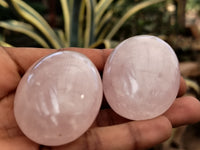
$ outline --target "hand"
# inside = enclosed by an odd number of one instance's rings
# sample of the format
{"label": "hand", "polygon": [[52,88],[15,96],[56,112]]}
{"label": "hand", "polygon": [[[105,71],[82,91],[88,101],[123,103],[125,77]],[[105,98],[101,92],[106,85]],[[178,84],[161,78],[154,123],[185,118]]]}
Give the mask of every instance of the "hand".
{"label": "hand", "polygon": [[[16,88],[21,78],[28,68],[38,59],[49,54],[58,51],[53,49],[25,48],[0,48],[0,114],[0,146],[2,150],[49,150],[47,149],[56,150],[92,150],[96,149],[101,150],[135,150],[149,148],[164,141],[170,137],[172,127],[177,127],[182,125],[195,123],[200,121],[200,102],[196,99],[192,97],[181,97],[184,93],[186,89],[185,83],[182,78],[178,96],[178,97],[170,108],[165,114],[153,119],[142,121],[131,121],[119,116],[110,109],[105,109],[101,110],[91,128],[83,135],[72,143],[56,147],[51,147],[41,146],[33,142],[24,136],[18,127],[14,117],[13,108],[13,102]],[[102,71],[106,60],[112,50],[104,49],[106,50],[98,50],[74,48],[70,48],[66,50],[78,51],[88,56],[94,63],[99,70]]]}

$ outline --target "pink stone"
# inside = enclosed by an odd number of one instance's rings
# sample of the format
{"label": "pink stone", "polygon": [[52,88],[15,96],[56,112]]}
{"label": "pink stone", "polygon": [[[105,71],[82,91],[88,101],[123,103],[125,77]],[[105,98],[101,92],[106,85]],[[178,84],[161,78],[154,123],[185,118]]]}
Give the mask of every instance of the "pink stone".
{"label": "pink stone", "polygon": [[179,88],[180,80],[180,76],[179,65],[178,60],[173,50],[167,43],[160,39],[156,37],[152,36],[143,35],[141,36],[137,36],[127,39],[117,46],[113,52],[109,57],[104,68],[103,81],[104,93],[108,102],[114,111],[120,115],[126,118],[133,120],[141,120],[150,119],[158,116],[162,114],[171,106],[177,95]]}
{"label": "pink stone", "polygon": [[64,51],[51,54],[33,65],[26,73],[19,84],[16,92],[14,104],[14,112],[18,125],[26,136],[37,143],[52,146],[60,145],[68,143],[80,137],[91,125],[95,119],[99,111],[102,99],[103,90],[100,76],[94,64],[85,56],[76,52]]}

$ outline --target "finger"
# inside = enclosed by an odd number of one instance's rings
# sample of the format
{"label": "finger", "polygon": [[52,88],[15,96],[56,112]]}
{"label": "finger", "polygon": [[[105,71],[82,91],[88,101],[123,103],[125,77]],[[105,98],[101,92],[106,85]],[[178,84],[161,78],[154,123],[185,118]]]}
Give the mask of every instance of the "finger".
{"label": "finger", "polygon": [[[129,119],[126,119],[120,116],[111,109],[105,109],[101,110],[97,117],[96,121],[94,122],[93,126],[100,126],[98,127],[107,126],[114,125],[124,123],[130,121]],[[178,95],[179,96],[185,95],[184,94],[186,90],[186,85],[184,80],[182,76],[181,78],[180,87]]]}
{"label": "finger", "polygon": [[0,139],[0,146],[2,150],[39,150],[39,145],[35,143],[34,143],[28,139],[24,136],[20,136],[22,137],[17,137],[10,139],[11,138]]}
{"label": "finger", "polygon": [[[24,73],[34,62],[43,57],[47,55],[55,52],[59,50],[52,49],[32,48],[6,48],[0,47],[0,66],[1,70],[0,79],[0,99],[7,95],[12,91],[15,90],[21,78],[21,77]],[[103,68],[105,61],[112,50],[107,49],[103,50],[93,49],[73,48],[67,48],[61,50],[70,50],[80,52],[84,54],[90,58],[95,64],[99,70],[103,70]]]}
{"label": "finger", "polygon": [[20,130],[15,120],[14,115],[13,108],[14,94],[11,94],[9,95],[0,101],[0,146],[5,150],[31,150],[38,150],[39,148],[38,144],[36,144],[27,139]]}
{"label": "finger", "polygon": [[87,56],[96,66],[100,71],[102,71],[105,63],[105,61],[112,50],[110,49],[104,49],[102,50],[98,49],[80,48],[65,48],[57,50],[56,49],[52,49],[34,48],[4,48],[8,53],[13,60],[23,69],[26,71],[34,62],[43,57],[57,51],[75,51],[83,54]]}
{"label": "finger", "polygon": [[102,150],[137,150],[147,148],[149,148],[157,144],[162,142],[171,136],[171,125],[169,121],[166,117],[162,116],[159,117],[151,120],[141,121],[134,121],[127,123],[119,125],[111,126],[107,127],[95,128],[92,129],[87,132],[77,140],[69,144],[58,147],[51,148],[54,150],[63,150],[67,149],[74,150],[86,150],[84,149],[91,150],[97,149]]}
{"label": "finger", "polygon": [[81,53],[87,56],[95,65],[99,71],[103,71],[104,66],[108,56],[109,56],[112,51],[112,49],[97,49],[81,48],[72,47],[68,48],[59,49],[62,50],[62,51],[65,50],[75,51]]}
{"label": "finger", "polygon": [[125,123],[131,121],[131,120],[125,118],[120,116],[111,109],[103,109],[102,111],[101,109],[97,117],[96,118],[95,122],[93,123],[92,127],[101,127],[115,125]]}
{"label": "finger", "polygon": [[[11,137],[17,135],[15,134],[19,135],[23,135],[20,133],[19,134],[17,128],[16,130],[17,124],[15,120],[13,107],[14,95],[15,94],[10,94],[10,95],[6,97],[2,100],[0,102],[0,129],[1,131],[0,138],[3,137]],[[3,134],[2,129],[5,130],[5,134]]]}
{"label": "finger", "polygon": [[180,125],[192,124],[200,121],[200,102],[198,100],[193,97],[190,97],[189,96],[185,97],[177,98],[177,99],[169,109],[164,115],[169,119],[172,124],[173,127],[182,126]]}
{"label": "finger", "polygon": [[185,81],[183,77],[181,77],[180,80],[180,86],[179,91],[177,97],[180,97],[184,95],[186,91],[187,87]]}
{"label": "finger", "polygon": [[8,95],[8,93],[16,88],[16,86],[18,83],[20,79],[20,75],[19,75],[17,70],[17,66],[12,60],[9,56],[4,50],[0,48],[0,66],[1,70],[0,77],[0,99],[6,95]]}
{"label": "finger", "polygon": [[0,138],[14,138],[18,136],[23,136],[23,134],[19,128],[16,122],[14,115],[13,105],[14,101],[14,94],[10,94],[0,101]]}

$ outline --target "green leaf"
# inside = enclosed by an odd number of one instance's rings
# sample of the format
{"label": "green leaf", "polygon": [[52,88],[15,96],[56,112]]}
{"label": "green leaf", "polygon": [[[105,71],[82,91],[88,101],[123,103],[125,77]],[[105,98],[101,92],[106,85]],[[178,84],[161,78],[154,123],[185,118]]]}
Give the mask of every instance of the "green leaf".
{"label": "green leaf", "polygon": [[67,46],[69,46],[70,36],[70,15],[69,11],[70,13],[69,9],[69,5],[67,0],[60,0],[61,5],[63,13],[64,21],[64,28],[65,32],[66,42]]}
{"label": "green leaf", "polygon": [[106,38],[105,37],[107,34],[108,36],[108,34],[113,26],[113,24],[106,24],[102,30],[97,36],[97,40],[98,38],[97,42],[98,41],[100,40],[100,41]]}
{"label": "green leaf", "polygon": [[67,41],[66,40],[65,34],[62,29],[57,29],[56,31],[55,29],[57,36],[58,34],[59,39],[63,42],[61,43],[64,43],[65,47],[69,47],[69,45]]}
{"label": "green leaf", "polygon": [[92,48],[101,48],[99,47],[103,48],[101,47],[106,48],[110,48],[110,45],[109,41],[105,40],[102,40],[98,41],[94,43],[89,47]]}
{"label": "green leaf", "polygon": [[70,28],[71,26],[70,31],[71,31],[70,34],[70,46],[75,47],[73,46],[78,46],[78,40],[79,24],[79,16],[80,12],[79,14],[81,4],[82,2],[82,0],[74,0],[72,13],[71,15],[71,19],[70,24],[71,22]]}
{"label": "green leaf", "polygon": [[89,47],[92,48],[102,48],[102,47],[107,49],[116,47],[119,43],[119,42],[108,40],[100,40],[102,41],[98,41],[94,43]]}
{"label": "green leaf", "polygon": [[97,25],[99,23],[102,16],[113,1],[114,0],[100,0],[96,6],[95,9],[95,25]]}
{"label": "green leaf", "polygon": [[65,33],[68,43],[68,46],[78,46],[79,44],[78,40],[79,32],[79,14],[82,1],[82,0],[62,0],[60,1],[61,3],[64,19]]}
{"label": "green leaf", "polygon": [[43,38],[41,38],[39,34],[37,34],[36,30],[29,24],[28,24],[14,20],[9,20],[11,21],[0,21],[0,27],[8,30],[19,32],[28,36],[33,39],[39,44],[44,47],[49,48],[49,46]]}
{"label": "green leaf", "polygon": [[109,10],[103,17],[101,21],[97,26],[96,24],[95,36],[97,37],[101,30],[105,25],[105,24],[109,22],[112,17],[113,13],[113,10]]}
{"label": "green leaf", "polygon": [[91,45],[94,41],[95,40],[94,37],[94,9],[93,0],[85,0],[86,2],[86,23],[85,36],[84,47],[89,47],[89,45]]}
{"label": "green leaf", "polygon": [[116,33],[123,24],[133,15],[139,11],[145,8],[154,4],[156,4],[164,1],[166,0],[147,0],[145,1],[140,3],[134,6],[126,12],[124,16],[119,20],[118,20],[116,24],[111,30],[107,36],[104,38],[110,40]]}
{"label": "green leaf", "polygon": [[97,0],[93,0],[93,5],[96,6],[97,4]]}
{"label": "green leaf", "polygon": [[74,0],[67,0],[67,2],[69,6],[69,12],[72,12],[73,8],[73,6]]}
{"label": "green leaf", "polygon": [[9,7],[6,1],[4,0],[0,0],[0,6],[5,7],[3,8],[8,8]]}
{"label": "green leaf", "polygon": [[78,36],[78,44],[79,42],[78,46],[81,47],[83,46],[84,41],[84,37],[85,25],[85,21],[84,23],[85,19],[85,13],[86,5],[85,0],[82,0],[81,7],[80,5],[79,20],[79,24],[78,31],[79,29]]}
{"label": "green leaf", "polygon": [[13,47],[13,46],[6,42],[5,42],[4,38],[0,33],[0,46],[5,47]]}
{"label": "green leaf", "polygon": [[5,41],[0,41],[0,46],[5,47],[14,47],[8,43],[4,42]]}
{"label": "green leaf", "polygon": [[20,0],[8,0],[9,3],[21,17],[30,23],[40,31],[48,40],[52,45],[55,48],[60,48],[64,46],[64,44],[59,40],[57,36],[53,30],[41,15],[31,7],[27,4],[24,2]]}
{"label": "green leaf", "polygon": [[197,94],[199,94],[200,92],[200,88],[198,84],[194,81],[189,79],[185,79],[187,87],[194,89]]}

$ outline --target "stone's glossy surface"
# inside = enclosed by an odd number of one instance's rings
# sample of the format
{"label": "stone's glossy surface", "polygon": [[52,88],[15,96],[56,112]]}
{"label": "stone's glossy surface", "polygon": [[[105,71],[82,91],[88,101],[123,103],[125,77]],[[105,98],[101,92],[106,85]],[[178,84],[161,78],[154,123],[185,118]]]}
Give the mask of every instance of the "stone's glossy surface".
{"label": "stone's glossy surface", "polygon": [[91,61],[85,56],[76,52],[64,51],[52,54],[44,58],[40,61],[36,63],[26,72],[17,88],[14,105],[14,111],[17,123],[26,136],[39,144],[56,146],[54,145],[61,145],[72,141],[80,136],[91,126],[97,115],[101,104],[103,91],[101,79],[97,70]]}
{"label": "stone's glossy surface", "polygon": [[137,36],[127,39],[117,46],[113,52],[109,57],[104,68],[103,81],[104,92],[108,102],[115,112],[124,117],[133,120],[141,120],[150,119],[160,115],[166,111],[171,105],[175,99],[177,95],[179,87],[180,77],[179,66],[177,58],[173,50],[167,43],[160,39],[156,37],[152,36],[143,35],[141,36]]}

